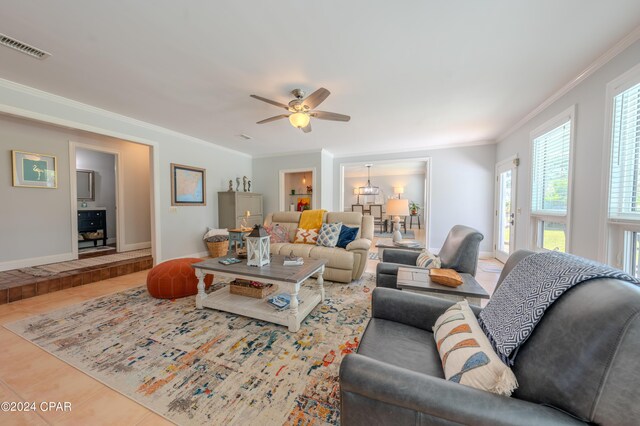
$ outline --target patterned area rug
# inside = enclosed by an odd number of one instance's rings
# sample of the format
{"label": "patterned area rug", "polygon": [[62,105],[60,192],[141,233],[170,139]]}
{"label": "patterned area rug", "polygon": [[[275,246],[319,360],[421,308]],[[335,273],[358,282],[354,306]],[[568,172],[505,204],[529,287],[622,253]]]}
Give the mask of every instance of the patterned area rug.
{"label": "patterned area rug", "polygon": [[109,263],[149,256],[151,255],[151,249],[143,249],[141,250],[137,250],[102,256],[64,262],[60,262],[47,265],[20,269],[20,271],[34,276],[49,276],[72,270],[93,266],[97,266]]}
{"label": "patterned area rug", "polygon": [[[325,283],[326,295],[325,303],[316,307],[303,323],[299,333],[290,333],[285,327],[209,309],[196,310],[193,296],[172,301],[152,299],[143,286],[9,324],[5,327],[80,370],[178,424],[259,424],[268,425],[339,424],[339,364],[345,355],[355,350],[370,315],[370,294],[376,283],[373,274],[365,274],[362,279],[349,285]],[[315,280],[309,280],[305,285],[315,284]]]}

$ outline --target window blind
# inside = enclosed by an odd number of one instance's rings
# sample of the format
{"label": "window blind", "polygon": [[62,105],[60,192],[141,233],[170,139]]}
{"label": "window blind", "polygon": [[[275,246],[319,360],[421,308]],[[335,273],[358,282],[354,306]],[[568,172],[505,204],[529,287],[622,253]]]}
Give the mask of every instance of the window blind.
{"label": "window blind", "polygon": [[571,119],[561,125],[533,140],[531,209],[533,214],[567,215],[568,197]]}
{"label": "window blind", "polygon": [[615,96],[613,104],[611,166],[609,200],[609,218],[614,219],[635,220],[640,221],[640,83]]}

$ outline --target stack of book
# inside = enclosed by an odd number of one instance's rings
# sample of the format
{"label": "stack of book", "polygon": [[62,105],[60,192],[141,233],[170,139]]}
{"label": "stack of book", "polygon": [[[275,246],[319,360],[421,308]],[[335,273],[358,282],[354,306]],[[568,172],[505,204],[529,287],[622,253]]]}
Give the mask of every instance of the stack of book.
{"label": "stack of book", "polygon": [[290,303],[290,294],[286,293],[280,293],[267,299],[267,302],[274,307],[278,309],[284,309],[288,307]]}
{"label": "stack of book", "polygon": [[292,256],[286,256],[283,262],[284,267],[285,266],[299,266],[304,264],[303,258],[302,257]]}

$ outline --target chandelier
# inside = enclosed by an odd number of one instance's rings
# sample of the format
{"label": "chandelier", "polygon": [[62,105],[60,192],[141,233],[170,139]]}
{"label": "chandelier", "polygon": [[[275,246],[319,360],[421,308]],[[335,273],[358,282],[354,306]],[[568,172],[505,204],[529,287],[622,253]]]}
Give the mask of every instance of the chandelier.
{"label": "chandelier", "polygon": [[372,166],[372,164],[366,164],[365,166],[367,167],[368,171],[368,177],[367,184],[366,186],[362,186],[358,188],[359,195],[378,195],[380,191],[379,187],[371,185],[370,178],[370,169]]}

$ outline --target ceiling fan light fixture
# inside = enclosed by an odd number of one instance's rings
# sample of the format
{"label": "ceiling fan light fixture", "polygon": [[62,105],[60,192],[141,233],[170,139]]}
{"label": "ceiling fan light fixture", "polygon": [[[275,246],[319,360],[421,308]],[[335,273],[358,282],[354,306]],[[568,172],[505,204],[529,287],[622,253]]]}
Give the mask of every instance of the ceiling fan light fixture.
{"label": "ceiling fan light fixture", "polygon": [[301,112],[297,112],[290,115],[289,118],[291,125],[297,128],[302,128],[306,127],[309,123],[310,122],[310,118],[308,114]]}

